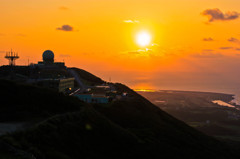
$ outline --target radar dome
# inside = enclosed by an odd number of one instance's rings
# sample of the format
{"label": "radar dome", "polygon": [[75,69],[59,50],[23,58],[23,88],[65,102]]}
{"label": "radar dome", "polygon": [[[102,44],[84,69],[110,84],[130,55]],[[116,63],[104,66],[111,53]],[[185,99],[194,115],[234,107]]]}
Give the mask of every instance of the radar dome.
{"label": "radar dome", "polygon": [[48,50],[44,51],[44,52],[42,56],[43,58],[43,62],[48,63],[53,63],[54,61],[54,54],[51,50]]}

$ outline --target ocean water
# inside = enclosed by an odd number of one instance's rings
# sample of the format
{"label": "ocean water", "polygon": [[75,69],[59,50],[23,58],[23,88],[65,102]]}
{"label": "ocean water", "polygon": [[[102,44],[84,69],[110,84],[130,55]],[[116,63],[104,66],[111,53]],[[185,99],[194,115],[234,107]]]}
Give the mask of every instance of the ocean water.
{"label": "ocean water", "polygon": [[[142,71],[138,72],[134,71],[118,71],[113,72],[109,71],[104,75],[106,80],[111,76],[112,82],[119,82],[124,84],[135,90],[137,89],[142,90],[174,90],[189,91],[212,92],[219,93],[232,94],[236,96],[234,102],[240,106],[240,75],[238,67],[234,67],[234,70],[229,69],[224,71],[223,69],[216,67],[209,67],[211,68],[206,67],[203,71],[189,72],[188,70],[180,72],[170,72],[162,70],[154,72]],[[228,67],[228,65],[225,65],[219,61],[218,61],[221,66]],[[218,72],[212,70],[213,68],[218,70]],[[236,62],[239,63],[239,61]],[[204,65],[204,63],[201,64]]]}
{"label": "ocean water", "polygon": [[234,94],[234,100],[231,101],[237,105],[240,105],[240,92],[236,92],[232,94]]}
{"label": "ocean water", "polygon": [[232,94],[234,95],[234,99],[230,102],[237,104],[235,105],[240,105],[240,86],[238,85],[235,86],[237,87],[231,88],[219,89],[218,91],[218,89],[213,92],[221,93]]}
{"label": "ocean water", "polygon": [[228,87],[227,85],[215,86],[214,85],[208,86],[207,87],[203,85],[204,86],[191,86],[187,85],[185,86],[181,86],[175,85],[177,86],[172,85],[170,86],[160,86],[162,87],[156,86],[155,88],[147,89],[136,89],[134,90],[150,91],[155,91],[168,90],[172,90],[189,91],[205,92],[209,92],[220,93],[229,94],[233,95],[234,99],[230,102],[235,104],[237,105],[240,105],[240,85],[238,85],[232,86],[232,85]]}

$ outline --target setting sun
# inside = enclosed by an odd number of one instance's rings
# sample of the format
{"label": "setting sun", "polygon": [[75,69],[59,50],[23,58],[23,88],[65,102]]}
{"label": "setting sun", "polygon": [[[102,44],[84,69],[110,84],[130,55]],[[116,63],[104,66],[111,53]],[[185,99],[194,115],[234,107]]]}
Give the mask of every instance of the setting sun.
{"label": "setting sun", "polygon": [[149,45],[151,41],[151,35],[147,32],[141,32],[137,34],[136,39],[137,44],[143,47]]}

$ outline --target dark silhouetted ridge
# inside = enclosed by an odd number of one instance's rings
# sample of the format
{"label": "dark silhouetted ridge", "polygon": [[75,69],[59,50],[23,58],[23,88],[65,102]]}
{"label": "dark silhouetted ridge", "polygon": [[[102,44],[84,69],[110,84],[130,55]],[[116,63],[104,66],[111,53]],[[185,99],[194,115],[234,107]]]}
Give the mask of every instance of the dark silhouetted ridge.
{"label": "dark silhouetted ridge", "polygon": [[[166,113],[132,90],[121,84],[114,84],[118,92],[128,92],[128,97],[108,104],[87,104],[79,101],[75,98],[65,96],[56,92],[36,87],[25,85],[21,85],[7,81],[0,81],[2,90],[1,95],[4,102],[8,101],[14,96],[15,101],[10,102],[0,107],[1,113],[5,114],[5,118],[9,120],[12,118],[18,119],[22,119],[21,112],[25,112],[25,121],[34,119],[36,115],[43,120],[30,128],[5,135],[0,138],[0,147],[4,147],[0,151],[0,158],[14,158],[61,159],[76,159],[83,158],[87,159],[104,158],[124,159],[127,158],[182,158],[197,159],[216,158],[220,159],[239,158],[239,154],[225,145],[225,144],[211,137],[207,136]],[[94,77],[93,81],[98,80]]]}

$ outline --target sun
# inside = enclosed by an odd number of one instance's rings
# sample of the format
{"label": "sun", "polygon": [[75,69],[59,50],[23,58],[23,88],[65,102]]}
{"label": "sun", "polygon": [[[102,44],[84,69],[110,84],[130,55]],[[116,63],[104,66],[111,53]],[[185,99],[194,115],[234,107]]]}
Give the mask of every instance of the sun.
{"label": "sun", "polygon": [[151,36],[148,32],[144,31],[140,32],[139,32],[136,37],[136,40],[137,44],[143,47],[149,45],[151,41]]}

